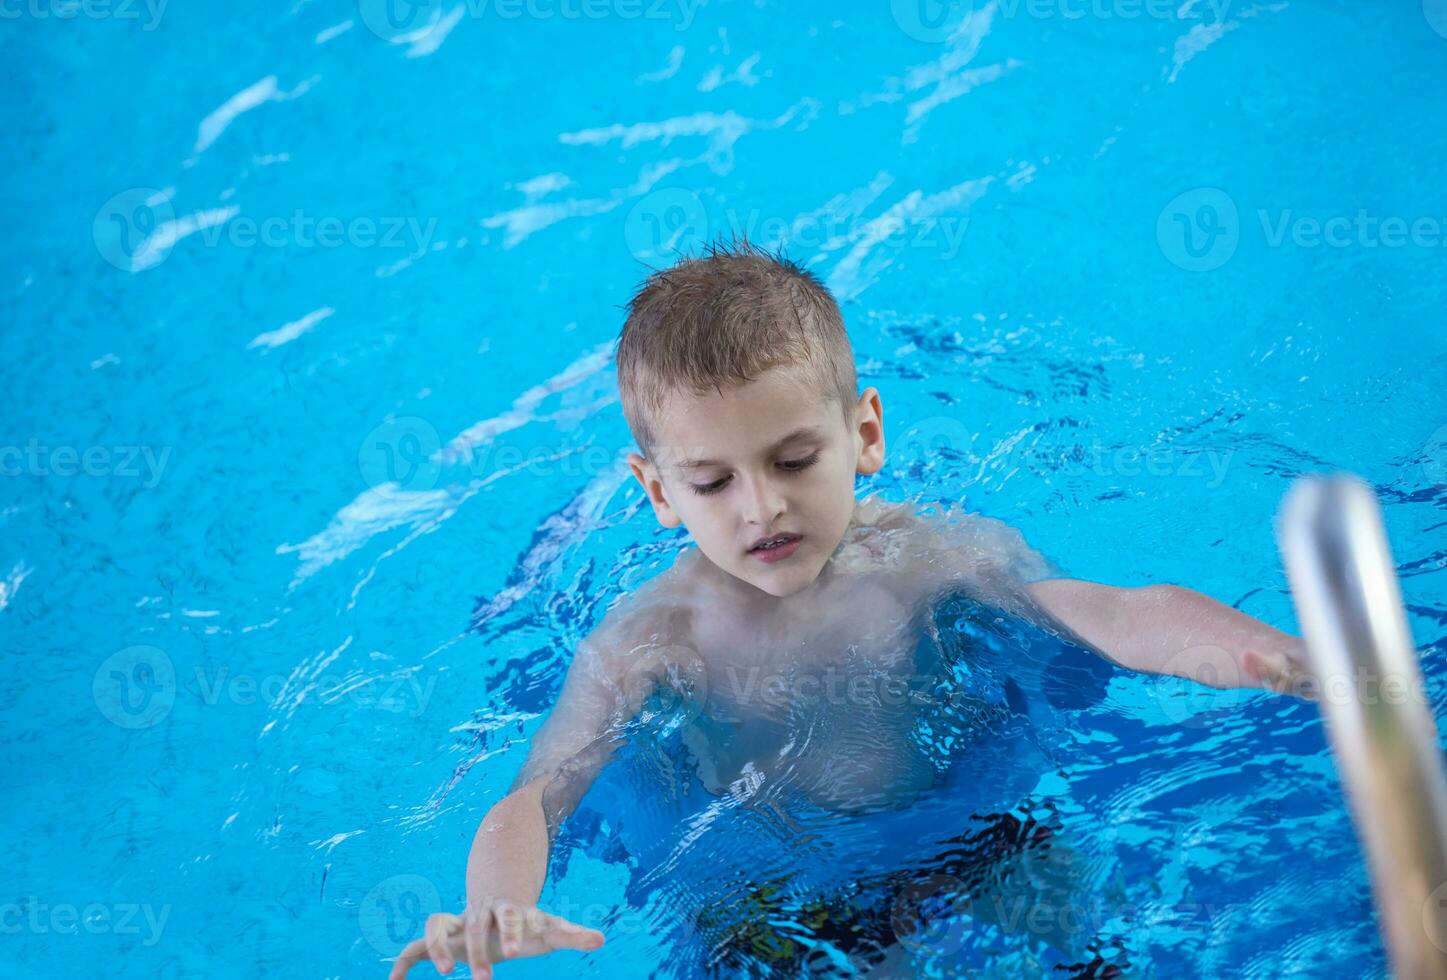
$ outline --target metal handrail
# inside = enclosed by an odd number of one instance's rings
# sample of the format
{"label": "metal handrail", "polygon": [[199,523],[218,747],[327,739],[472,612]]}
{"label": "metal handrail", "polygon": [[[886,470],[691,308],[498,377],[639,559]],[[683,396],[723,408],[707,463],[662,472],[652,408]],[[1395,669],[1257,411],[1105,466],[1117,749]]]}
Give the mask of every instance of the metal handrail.
{"label": "metal handrail", "polygon": [[1278,536],[1321,707],[1360,839],[1365,845],[1379,916],[1396,977],[1447,980],[1447,793],[1436,727],[1425,692],[1377,502],[1367,485],[1351,476],[1303,478],[1292,488],[1282,506]]}

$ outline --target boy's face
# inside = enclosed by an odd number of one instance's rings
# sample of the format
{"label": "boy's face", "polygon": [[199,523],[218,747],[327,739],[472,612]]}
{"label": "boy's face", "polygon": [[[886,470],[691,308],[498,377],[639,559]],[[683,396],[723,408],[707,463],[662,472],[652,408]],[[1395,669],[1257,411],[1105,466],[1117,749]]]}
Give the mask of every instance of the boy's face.
{"label": "boy's face", "polygon": [[[706,557],[721,569],[771,595],[784,597],[813,584],[840,542],[854,514],[854,474],[878,472],[883,463],[882,408],[877,390],[869,387],[850,409],[848,425],[838,404],[797,368],[773,368],[751,382],[698,395],[676,391],[653,422],[658,443],[649,460],[635,453],[628,458],[633,473],[646,492],[660,522],[668,528],[684,524]],[[759,542],[786,535],[789,542],[772,549],[755,547]]]}

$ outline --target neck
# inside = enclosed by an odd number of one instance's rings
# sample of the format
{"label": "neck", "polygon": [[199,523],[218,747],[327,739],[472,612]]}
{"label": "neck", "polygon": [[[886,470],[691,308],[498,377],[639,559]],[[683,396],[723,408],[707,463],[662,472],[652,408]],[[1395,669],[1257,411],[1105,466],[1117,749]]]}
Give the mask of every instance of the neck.
{"label": "neck", "polygon": [[700,556],[712,570],[719,583],[718,589],[748,608],[753,613],[766,614],[817,595],[834,577],[832,556],[812,583],[787,596],[776,596],[724,570],[710,561],[700,551]]}

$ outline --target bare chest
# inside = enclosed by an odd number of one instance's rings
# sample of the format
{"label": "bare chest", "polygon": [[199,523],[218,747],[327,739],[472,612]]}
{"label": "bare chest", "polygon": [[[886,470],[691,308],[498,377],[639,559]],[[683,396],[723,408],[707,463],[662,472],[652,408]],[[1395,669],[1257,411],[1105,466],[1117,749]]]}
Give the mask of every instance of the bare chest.
{"label": "bare chest", "polygon": [[806,601],[766,613],[739,607],[705,610],[695,622],[695,637],[708,684],[707,702],[715,715],[764,720],[784,716],[789,705],[807,702],[811,695],[845,683],[862,672],[897,672],[912,663],[920,615],[873,577],[862,576],[837,585]]}
{"label": "bare chest", "polygon": [[922,635],[921,613],[878,582],[863,576],[845,581],[811,602],[791,605],[788,616],[738,616],[720,608],[695,619],[695,638],[706,687],[687,737],[707,786],[719,793],[750,768],[773,781],[782,778],[830,805],[850,804],[932,778],[915,756],[910,733],[917,721],[917,651]]}

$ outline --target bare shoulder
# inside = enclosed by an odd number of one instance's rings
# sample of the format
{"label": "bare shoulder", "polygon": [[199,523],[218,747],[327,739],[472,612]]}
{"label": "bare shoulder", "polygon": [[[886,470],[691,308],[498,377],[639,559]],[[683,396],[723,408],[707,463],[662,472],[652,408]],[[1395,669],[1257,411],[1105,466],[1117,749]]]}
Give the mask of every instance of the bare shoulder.
{"label": "bare shoulder", "polygon": [[870,582],[883,586],[901,600],[912,601],[920,578],[912,569],[926,559],[930,549],[923,537],[929,526],[916,513],[917,505],[886,500],[877,495],[857,500],[851,522],[831,560],[833,571],[843,579]]}
{"label": "bare shoulder", "polygon": [[839,554],[844,567],[858,568],[877,567],[896,567],[901,563],[927,553],[938,530],[926,516],[921,514],[919,505],[907,502],[893,502],[874,495],[857,501],[854,516]]}
{"label": "bare shoulder", "polygon": [[886,533],[877,536],[886,545],[888,563],[911,590],[930,595],[963,589],[1000,603],[1005,596],[1014,595],[1023,584],[1053,576],[1053,567],[1025,539],[1020,530],[1003,521],[971,510],[962,502],[921,502],[902,505],[878,505],[878,527]]}
{"label": "bare shoulder", "polygon": [[974,552],[1017,552],[1026,547],[1021,532],[1006,522],[969,509],[963,502],[938,501],[881,506],[881,528],[902,531],[917,548],[957,551],[961,549]]}
{"label": "bare shoulder", "polygon": [[877,495],[857,499],[853,524],[857,528],[883,531],[904,529],[916,526],[920,520],[916,512],[917,506],[909,503],[889,501]]}
{"label": "bare shoulder", "polygon": [[582,642],[582,647],[611,664],[625,666],[647,650],[662,651],[675,647],[692,647],[694,627],[688,568],[681,559],[670,568],[619,599],[611,606],[600,623]]}

